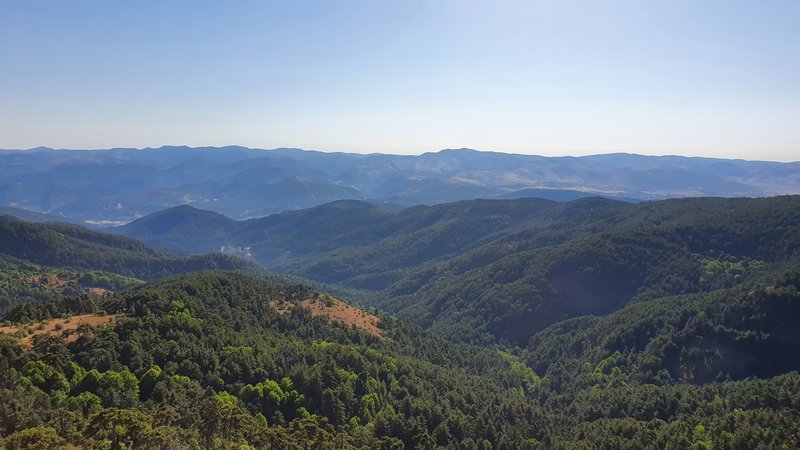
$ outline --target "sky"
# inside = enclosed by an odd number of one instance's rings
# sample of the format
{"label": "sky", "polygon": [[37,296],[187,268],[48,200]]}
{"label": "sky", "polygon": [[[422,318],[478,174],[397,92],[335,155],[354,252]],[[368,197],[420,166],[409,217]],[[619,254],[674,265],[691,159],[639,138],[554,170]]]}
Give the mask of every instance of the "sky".
{"label": "sky", "polygon": [[263,148],[290,147],[334,151],[412,154],[461,147],[526,154],[571,155],[623,152],[789,161],[800,160],[800,0],[509,1],[435,0],[212,1],[0,0],[0,148],[85,148],[234,145]]}

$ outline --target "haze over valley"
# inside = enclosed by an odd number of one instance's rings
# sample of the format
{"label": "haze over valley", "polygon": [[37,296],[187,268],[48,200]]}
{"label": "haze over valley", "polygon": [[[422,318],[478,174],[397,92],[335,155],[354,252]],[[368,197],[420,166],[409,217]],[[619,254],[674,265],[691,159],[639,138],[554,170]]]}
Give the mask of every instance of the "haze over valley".
{"label": "haze over valley", "polygon": [[447,150],[414,156],[380,154],[328,153],[291,149],[260,150],[237,147],[209,148],[165,147],[154,149],[116,149],[96,151],[37,149],[22,151],[0,151],[0,204],[43,213],[65,220],[98,225],[121,224],[165,208],[184,204],[215,211],[235,219],[257,218],[284,211],[311,207],[336,200],[356,199],[397,211],[419,204],[433,204],[479,198],[511,198],[534,197],[565,201],[594,195],[631,202],[671,198],[713,196],[730,197],[759,197],[800,193],[800,162],[786,163],[669,156],[657,157],[628,154],[613,154],[579,157],[548,157],[476,151],[467,149]]}

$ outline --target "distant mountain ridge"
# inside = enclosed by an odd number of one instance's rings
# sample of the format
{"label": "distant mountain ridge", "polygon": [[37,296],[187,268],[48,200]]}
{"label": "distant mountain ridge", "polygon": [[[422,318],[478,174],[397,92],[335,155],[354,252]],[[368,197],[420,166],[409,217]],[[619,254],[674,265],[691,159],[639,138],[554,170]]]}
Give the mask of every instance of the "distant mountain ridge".
{"label": "distant mountain ridge", "polygon": [[534,196],[557,200],[569,200],[586,196],[600,196],[630,201],[702,196],[753,197],[800,193],[800,162],[785,163],[671,156],[655,157],[621,153],[580,157],[548,157],[453,149],[413,156],[378,154],[330,153],[287,148],[267,150],[238,147],[171,147],[143,149],[75,150],[34,149],[0,151],[0,204],[100,225],[124,223],[168,207],[187,204],[238,219],[261,217],[282,211],[300,209],[344,199],[364,200],[396,211],[418,204],[432,204],[480,198],[514,198]]}

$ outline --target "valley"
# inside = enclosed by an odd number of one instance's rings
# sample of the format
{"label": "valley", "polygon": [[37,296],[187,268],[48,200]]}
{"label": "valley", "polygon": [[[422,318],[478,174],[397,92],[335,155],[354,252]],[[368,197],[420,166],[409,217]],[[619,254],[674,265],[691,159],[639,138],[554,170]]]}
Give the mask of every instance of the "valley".
{"label": "valley", "polygon": [[[585,197],[561,203],[542,199],[472,200],[394,211],[351,199],[244,221],[186,206],[163,210],[111,231],[125,237],[63,223],[29,222],[5,215],[0,221],[3,263],[0,397],[14,409],[0,409],[3,443],[13,449],[28,438],[67,446],[76,442],[145,448],[229,448],[243,443],[288,448],[313,442],[320,448],[684,448],[712,445],[716,448],[794,447],[799,444],[800,336],[795,325],[800,313],[800,196],[752,199],[697,198],[635,203]],[[249,261],[218,253],[222,246],[250,248]],[[107,435],[108,423],[136,431]]]}
{"label": "valley", "polygon": [[226,245],[250,247],[253,261],[272,271],[381,294],[365,303],[457,339],[480,344],[498,343],[523,345],[537,332],[565,318],[608,314],[631,303],[672,295],[705,292],[735,285],[800,257],[800,235],[795,224],[800,222],[800,197],[786,196],[760,199],[685,199],[633,204],[597,198],[580,199],[563,203],[537,199],[465,201],[393,212],[355,201],[340,201],[305,210],[293,211],[247,221],[227,220],[184,206],[163,211],[112,230],[185,255]]}

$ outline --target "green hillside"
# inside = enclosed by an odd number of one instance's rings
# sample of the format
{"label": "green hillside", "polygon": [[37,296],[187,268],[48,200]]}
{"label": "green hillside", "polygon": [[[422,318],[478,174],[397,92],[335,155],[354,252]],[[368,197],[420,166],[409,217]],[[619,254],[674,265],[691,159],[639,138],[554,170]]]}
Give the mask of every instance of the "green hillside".
{"label": "green hillside", "polygon": [[201,210],[184,205],[157,212],[119,228],[119,230],[125,230],[124,234],[146,242],[152,246],[185,254],[190,248],[193,253],[203,251],[218,251],[221,246],[226,244],[238,228],[238,222],[218,213]]}
{"label": "green hillside", "polygon": [[110,231],[137,239],[157,247],[184,253],[194,253],[208,251],[217,251],[223,246],[253,246],[254,257],[264,265],[305,255],[315,255],[341,246],[375,242],[378,237],[362,233],[365,228],[393,216],[394,213],[380,209],[364,202],[348,200],[334,202],[304,210],[290,211],[258,219],[235,221],[219,214],[187,206],[180,206],[157,212]]}
{"label": "green hillside", "polygon": [[85,271],[62,268],[49,268],[23,261],[4,255],[0,253],[0,314],[11,306],[33,302],[47,302],[57,298],[85,295],[101,295],[109,291],[117,292],[143,284],[141,280],[110,273],[94,271]]}
{"label": "green hillside", "polygon": [[[761,199],[690,199],[634,204],[591,198],[562,203],[534,199],[470,201],[390,212],[359,202],[340,202],[241,223],[216,216],[204,223],[205,212],[183,208],[145,219],[136,226],[199,231],[187,243],[226,225],[226,240],[251,233],[255,260],[264,256],[284,272],[308,277],[352,300],[398,314],[376,317],[293,280],[265,274],[240,261],[249,274],[213,271],[180,275],[98,296],[37,292],[36,300],[14,306],[5,312],[0,367],[4,371],[0,415],[6,448],[22,448],[33,439],[67,445],[145,448],[371,448],[567,449],[800,448],[800,254],[800,197],[791,196]],[[102,249],[151,260],[185,261],[130,240],[64,225],[45,225],[29,230],[22,221],[8,221],[33,243],[48,242],[41,234],[72,244],[62,262],[85,261],[80,252]],[[6,257],[6,268],[20,274],[63,270]],[[43,245],[38,252],[55,259]]]}
{"label": "green hillside", "polygon": [[[35,322],[26,329],[35,334],[37,320],[57,321],[59,317],[111,317],[111,325],[74,329],[74,340],[56,336],[35,336],[29,351],[12,336],[0,336],[0,440],[9,450],[47,443],[54,448],[239,448],[245,444],[258,448],[521,448],[795,448],[800,442],[800,376],[793,372],[770,378],[704,380],[700,369],[693,378],[653,376],[637,358],[633,344],[600,344],[584,353],[576,350],[585,337],[571,338],[568,329],[550,328],[520,357],[505,352],[449,343],[389,317],[381,317],[382,339],[310,314],[300,307],[281,314],[282,306],[323,295],[302,286],[276,284],[246,275],[221,272],[204,272],[153,282],[129,292],[96,299],[72,299],[11,309],[3,320]],[[759,316],[765,325],[742,329],[745,340],[776,342],[784,324],[797,319],[799,273],[792,270],[763,295],[774,296]],[[675,303],[693,311],[692,301],[710,305],[718,303],[712,294],[707,300],[664,299],[627,307],[617,314],[636,316],[637,307]],[[653,327],[652,345],[690,335],[664,321]],[[772,366],[772,373],[757,370],[730,376],[771,375],[795,368],[797,358]],[[734,327],[747,306],[728,315],[719,315],[712,328]],[[636,319],[616,319],[617,335],[637,332]],[[761,356],[755,347],[753,368],[779,361],[780,352]],[[616,338],[599,324],[586,330],[589,336]],[[737,355],[724,351],[719,358],[733,367]],[[691,361],[703,360],[690,348]],[[739,293],[736,288],[713,295]],[[738,338],[721,333],[733,344]],[[538,376],[525,362],[541,371]]]}
{"label": "green hillside", "polygon": [[[604,374],[617,367],[628,381],[640,383],[669,383],[674,382],[700,384],[723,380],[753,377],[767,378],[800,369],[800,330],[795,326],[800,313],[800,265],[790,269],[761,277],[733,288],[659,299],[630,305],[608,316],[575,318],[558,323],[535,335],[528,344],[526,359],[537,372],[547,373],[559,367],[588,365],[593,368],[602,366]],[[589,384],[595,373],[574,373],[575,377],[586,376]]]}
{"label": "green hillside", "polygon": [[690,199],[625,206],[599,222],[583,221],[574,226],[551,232],[536,230],[511,233],[461,256],[405,275],[386,290],[390,299],[380,304],[383,308],[456,337],[485,342],[498,338],[525,345],[528,338],[546,326],[571,317],[608,314],[627,304],[669,295],[708,291],[715,288],[732,286],[779,265],[796,260],[800,254],[800,231],[794,224],[800,220],[800,197],[764,199]]}
{"label": "green hillside", "polygon": [[[227,225],[227,243],[251,248],[253,259],[273,271],[299,276],[320,282],[378,292],[382,295],[366,303],[454,338],[482,344],[501,342],[523,346],[538,330],[565,319],[587,315],[606,315],[630,303],[671,295],[701,292],[736,285],[800,257],[800,196],[786,196],[756,199],[698,198],[631,204],[598,198],[586,198],[564,203],[535,199],[468,201],[430,206],[418,206],[394,214],[357,201],[343,202]],[[137,224],[139,236],[154,242],[177,239],[190,233],[164,231],[146,216]],[[178,230],[191,230],[199,227],[185,211],[168,211]],[[200,241],[203,234],[194,234],[192,240]]]}
{"label": "green hillside", "polygon": [[30,223],[7,216],[0,218],[0,253],[39,265],[101,271],[148,280],[190,271],[213,269],[232,270],[254,268],[252,264],[236,258],[219,254],[198,255],[187,257],[176,257],[154,249],[138,241],[128,238],[89,230],[79,226],[61,223]]}
{"label": "green hillside", "polygon": [[[519,394],[534,380],[523,372],[512,371],[512,364],[496,352],[456,346],[427,336],[403,324],[384,318],[385,341],[314,317],[298,307],[283,315],[269,305],[271,301],[291,303],[318,294],[301,286],[282,286],[234,273],[208,272],[155,282],[125,294],[100,299],[93,303],[64,302],[10,310],[5,319],[39,319],[99,311],[117,317],[111,327],[79,330],[77,339],[65,345],[59,337],[35,337],[30,353],[17,346],[13,338],[0,337],[2,403],[13,409],[0,408],[0,435],[9,436],[5,443],[10,449],[26,435],[59,435],[58,441],[90,446],[109,440],[112,445],[157,448],[168,446],[232,448],[246,442],[257,446],[286,448],[318,441],[320,448],[397,448],[429,443],[477,445],[485,439],[503,444],[504,448],[517,448],[542,433],[535,424],[512,423],[494,413],[495,407],[507,410],[519,420],[544,419],[541,409]],[[126,432],[115,432],[117,424],[126,428]]]}

